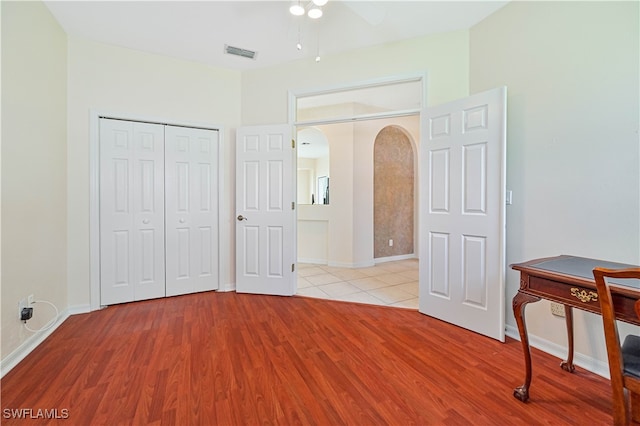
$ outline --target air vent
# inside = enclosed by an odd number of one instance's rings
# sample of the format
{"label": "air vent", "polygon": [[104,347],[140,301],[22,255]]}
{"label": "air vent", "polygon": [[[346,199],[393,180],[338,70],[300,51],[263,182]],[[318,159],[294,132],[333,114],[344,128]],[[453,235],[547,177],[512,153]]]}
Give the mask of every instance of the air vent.
{"label": "air vent", "polygon": [[257,57],[257,52],[227,45],[225,45],[225,53],[229,54],[243,57],[251,59],[255,59],[256,55]]}

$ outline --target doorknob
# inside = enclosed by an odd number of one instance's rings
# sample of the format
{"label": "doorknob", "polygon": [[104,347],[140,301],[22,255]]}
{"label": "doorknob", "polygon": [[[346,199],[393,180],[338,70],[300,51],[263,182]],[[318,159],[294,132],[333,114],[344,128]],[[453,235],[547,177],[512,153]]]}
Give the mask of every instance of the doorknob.
{"label": "doorknob", "polygon": [[237,218],[238,222],[239,221],[247,220],[247,218],[242,215],[239,215]]}
{"label": "doorknob", "polygon": [[181,223],[184,223],[186,221],[184,220],[186,219],[183,218],[179,219],[180,224]]}
{"label": "doorknob", "polygon": [[148,219],[143,219],[142,223],[145,224],[149,224],[150,220]]}

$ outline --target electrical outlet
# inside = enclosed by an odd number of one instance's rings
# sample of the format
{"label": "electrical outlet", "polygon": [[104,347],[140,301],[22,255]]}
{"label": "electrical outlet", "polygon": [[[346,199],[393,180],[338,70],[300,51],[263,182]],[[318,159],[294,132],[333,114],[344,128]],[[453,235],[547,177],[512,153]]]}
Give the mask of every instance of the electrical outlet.
{"label": "electrical outlet", "polygon": [[389,239],[389,246],[392,247],[393,245],[393,239]]}
{"label": "electrical outlet", "polygon": [[559,303],[551,302],[551,313],[556,316],[561,317],[565,317],[565,314],[564,305]]}
{"label": "electrical outlet", "polygon": [[19,301],[19,311],[18,318],[21,319],[22,317],[22,312],[23,308],[27,307],[27,302],[24,298]]}

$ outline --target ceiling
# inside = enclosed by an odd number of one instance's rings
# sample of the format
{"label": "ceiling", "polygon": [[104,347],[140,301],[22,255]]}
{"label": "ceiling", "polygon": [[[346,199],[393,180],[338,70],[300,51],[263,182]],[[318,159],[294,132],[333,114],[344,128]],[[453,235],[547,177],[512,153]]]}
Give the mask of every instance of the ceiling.
{"label": "ceiling", "polygon": [[[288,10],[293,1],[215,1],[44,1],[48,8],[68,34],[110,44],[230,69],[245,70],[272,66],[300,59],[314,60],[318,54],[322,56],[430,34],[469,28],[505,5],[507,1],[487,0],[449,1],[353,1],[331,0],[322,8],[325,16],[315,21],[306,16],[294,17]],[[255,60],[233,56],[224,53],[224,44],[258,52]],[[299,38],[303,47],[301,51],[295,48]]]}

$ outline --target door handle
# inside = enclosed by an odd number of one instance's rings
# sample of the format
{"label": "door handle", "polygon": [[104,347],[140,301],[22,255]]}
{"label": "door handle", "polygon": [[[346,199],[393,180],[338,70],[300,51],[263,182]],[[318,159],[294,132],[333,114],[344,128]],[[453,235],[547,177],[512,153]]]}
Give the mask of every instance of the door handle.
{"label": "door handle", "polygon": [[247,218],[242,215],[239,215],[237,218],[238,221],[248,220]]}
{"label": "door handle", "polygon": [[144,224],[149,224],[150,222],[150,220],[148,219],[143,219],[142,222]]}

